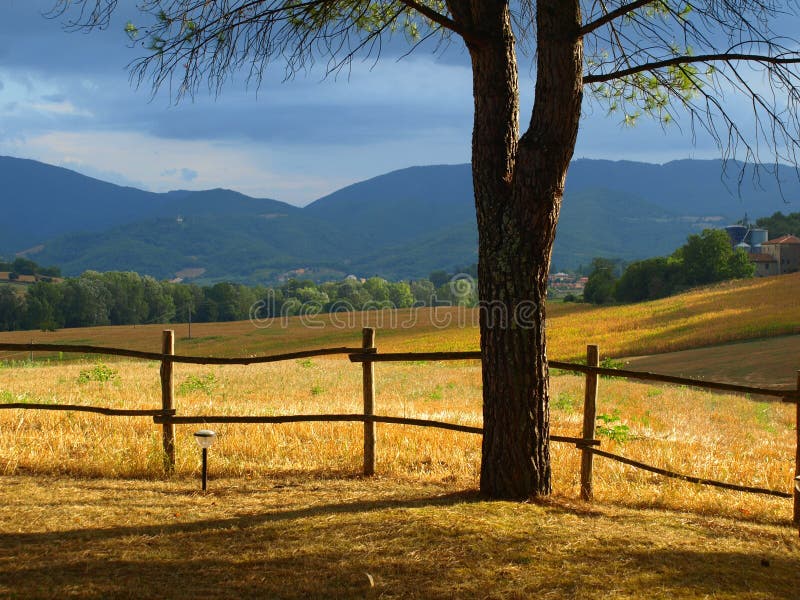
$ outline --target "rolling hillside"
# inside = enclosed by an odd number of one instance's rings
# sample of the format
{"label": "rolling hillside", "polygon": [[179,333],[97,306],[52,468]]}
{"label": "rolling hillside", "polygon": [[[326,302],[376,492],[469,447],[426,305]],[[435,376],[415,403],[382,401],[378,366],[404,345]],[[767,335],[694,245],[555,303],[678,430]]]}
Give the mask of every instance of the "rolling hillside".
{"label": "rolling hillside", "polygon": [[[714,346],[739,341],[792,335],[796,347],[800,337],[800,278],[799,274],[723,283],[652,302],[614,307],[555,303],[548,305],[548,356],[552,359],[571,360],[584,358],[587,343],[600,345],[602,356],[620,357],[661,353]],[[319,315],[312,326],[295,317],[258,328],[248,321],[233,323],[193,324],[191,340],[186,324],[168,325],[177,332],[177,354],[239,356],[288,352],[311,348],[359,345],[362,326],[377,326],[377,345],[383,351],[449,351],[476,350],[479,345],[477,314],[468,309],[440,308],[436,314],[427,309],[403,310],[393,316],[386,312],[355,313],[348,323],[341,316]],[[0,342],[69,343],[112,346],[155,351],[160,348],[161,325],[67,329],[51,332],[20,332],[0,333]],[[737,352],[739,369],[750,374],[747,381],[756,382],[761,371],[772,374],[766,384],[794,384],[798,366],[797,353],[785,352],[779,357],[782,362],[762,370],[758,353]],[[19,359],[27,356],[0,352],[0,359]],[[723,345],[722,354],[736,351]],[[784,373],[780,379],[772,378],[775,373]],[[699,375],[710,376],[710,372],[695,372]]]}
{"label": "rolling hillside", "polygon": [[[391,279],[424,277],[434,269],[453,269],[476,262],[477,239],[469,165],[442,165],[402,169],[351,185],[300,208],[276,200],[251,198],[230,190],[184,191],[157,194],[116,186],[63,169],[28,160],[0,157],[0,172],[7,209],[0,227],[0,255],[24,251],[40,264],[59,264],[66,275],[76,275],[85,270],[132,270],[166,279],[185,269],[194,269],[202,283],[229,280],[251,283],[272,283],[289,271],[300,268],[316,279],[379,275]],[[565,270],[588,264],[595,255],[633,260],[668,253],[685,241],[687,234],[733,221],[747,211],[751,218],[797,207],[784,202],[800,198],[800,185],[782,170],[783,198],[769,174],[757,182],[747,168],[740,187],[735,177],[740,171],[737,163],[730,163],[724,179],[720,161],[678,161],[661,165],[580,159],[572,164],[554,250],[553,269]]]}

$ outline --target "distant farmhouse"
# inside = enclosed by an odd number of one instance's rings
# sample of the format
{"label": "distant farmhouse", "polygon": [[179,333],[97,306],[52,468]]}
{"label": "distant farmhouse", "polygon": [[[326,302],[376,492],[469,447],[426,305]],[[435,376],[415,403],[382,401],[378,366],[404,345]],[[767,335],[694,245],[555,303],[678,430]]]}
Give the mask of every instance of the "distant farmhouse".
{"label": "distant farmhouse", "polygon": [[800,238],[787,234],[774,239],[768,239],[768,231],[760,228],[748,227],[746,217],[741,225],[733,225],[726,227],[726,231],[734,248],[741,249],[748,253],[750,259],[756,266],[755,276],[761,277],[786,274],[800,271]]}

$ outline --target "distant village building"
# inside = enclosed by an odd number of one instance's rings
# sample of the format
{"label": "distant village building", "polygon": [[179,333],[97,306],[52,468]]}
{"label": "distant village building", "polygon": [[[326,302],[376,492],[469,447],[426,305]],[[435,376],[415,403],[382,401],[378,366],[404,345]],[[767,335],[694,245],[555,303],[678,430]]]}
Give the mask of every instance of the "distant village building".
{"label": "distant village building", "polygon": [[793,235],[784,235],[769,241],[767,230],[748,226],[746,215],[743,223],[726,227],[732,248],[743,250],[748,253],[750,261],[754,263],[756,269],[755,276],[761,277],[786,274],[800,271],[800,238]]}
{"label": "distant village building", "polygon": [[778,238],[761,243],[762,256],[768,256],[772,260],[763,262],[766,266],[765,273],[771,275],[792,273],[800,271],[800,238],[792,235],[785,235]]}
{"label": "distant village building", "polygon": [[778,272],[776,261],[772,255],[764,253],[756,253],[749,256],[750,260],[755,264],[755,277],[761,277],[780,274]]}
{"label": "distant village building", "polygon": [[562,272],[550,273],[548,277],[548,288],[557,295],[560,294],[571,293],[578,294],[582,293],[588,279],[588,277]]}

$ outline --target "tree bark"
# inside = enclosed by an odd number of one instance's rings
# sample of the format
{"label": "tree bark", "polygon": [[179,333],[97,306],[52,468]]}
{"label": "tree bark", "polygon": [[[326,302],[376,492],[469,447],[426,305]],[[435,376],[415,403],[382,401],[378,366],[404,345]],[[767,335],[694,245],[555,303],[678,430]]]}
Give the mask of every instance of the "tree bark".
{"label": "tree bark", "polygon": [[[467,43],[472,61],[475,111],[472,152],[473,177],[479,237],[479,281],[484,430],[480,488],[489,497],[518,499],[551,493],[549,438],[548,378],[545,331],[545,306],[548,271],[567,170],[576,140],[582,100],[582,47],[579,33],[580,12],[577,0],[538,0],[536,9],[537,76],[535,101],[528,130],[520,139],[518,121],[518,82],[514,36],[507,1],[473,0],[470,4],[470,26],[479,33],[481,43]],[[463,19],[463,3],[452,14]]]}

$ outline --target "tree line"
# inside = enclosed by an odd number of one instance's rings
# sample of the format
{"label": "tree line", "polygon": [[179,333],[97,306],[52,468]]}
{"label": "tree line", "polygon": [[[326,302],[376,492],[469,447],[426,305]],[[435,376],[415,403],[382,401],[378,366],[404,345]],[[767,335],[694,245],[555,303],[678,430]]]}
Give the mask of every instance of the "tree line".
{"label": "tree line", "polygon": [[44,277],[60,277],[61,273],[60,268],[54,266],[48,267],[44,267],[29,259],[23,257],[19,257],[10,262],[5,262],[0,259],[0,272],[8,272],[11,280],[17,279],[21,275],[38,275]]}
{"label": "tree line", "polygon": [[786,215],[779,211],[770,216],[757,219],[756,225],[761,228],[767,229],[771,238],[776,238],[787,234],[794,235],[800,235],[800,212],[790,213]]}
{"label": "tree line", "polygon": [[426,279],[392,282],[376,276],[363,280],[351,276],[341,281],[319,283],[309,280],[291,279],[277,287],[253,286],[223,282],[207,286],[162,281],[133,272],[104,272],[88,271],[77,277],[65,279],[61,282],[41,281],[28,285],[24,294],[8,286],[0,287],[0,331],[39,329],[52,330],[68,327],[162,323],[235,321],[255,318],[317,314],[325,312],[390,308],[405,308],[438,304],[473,306],[476,302],[476,287],[472,267],[455,276],[445,271],[435,271]]}
{"label": "tree line", "polygon": [[618,261],[595,257],[584,292],[584,301],[596,304],[605,304],[613,302],[638,302],[666,297],[693,287],[732,279],[752,277],[756,268],[742,249],[733,249],[726,231],[706,229],[702,233],[688,236],[686,243],[668,257],[656,257],[630,263],[625,267]]}

